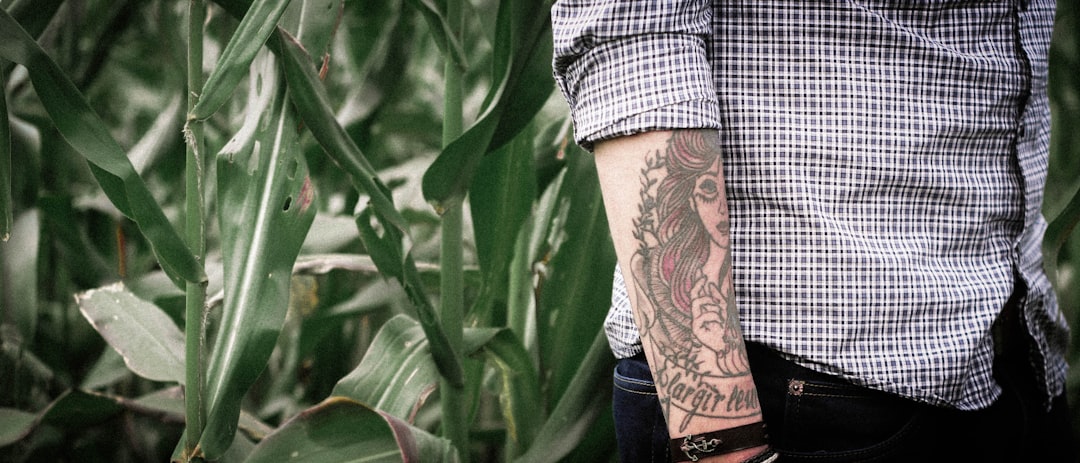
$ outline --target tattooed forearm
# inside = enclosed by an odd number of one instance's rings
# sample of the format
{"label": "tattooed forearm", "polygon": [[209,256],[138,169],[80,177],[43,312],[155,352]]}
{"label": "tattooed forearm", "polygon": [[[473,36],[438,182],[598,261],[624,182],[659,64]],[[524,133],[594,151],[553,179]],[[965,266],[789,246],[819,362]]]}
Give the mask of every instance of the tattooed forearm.
{"label": "tattooed forearm", "polygon": [[652,364],[659,393],[669,420],[678,419],[677,431],[684,429],[696,418],[742,418],[760,414],[756,393],[751,380],[732,286],[729,225],[719,146],[715,134],[708,131],[674,131],[665,149],[655,152],[640,171],[640,204],[633,222],[636,250],[630,260],[630,271],[635,287],[635,316]]}

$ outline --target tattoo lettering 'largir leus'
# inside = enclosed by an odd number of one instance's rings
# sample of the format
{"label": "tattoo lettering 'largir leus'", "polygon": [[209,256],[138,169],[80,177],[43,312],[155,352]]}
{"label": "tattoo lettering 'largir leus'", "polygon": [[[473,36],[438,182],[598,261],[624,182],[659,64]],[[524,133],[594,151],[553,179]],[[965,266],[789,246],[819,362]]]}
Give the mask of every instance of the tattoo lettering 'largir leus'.
{"label": "tattoo lettering 'largir leus'", "polygon": [[633,223],[638,248],[631,260],[631,271],[636,287],[636,316],[643,336],[650,338],[656,383],[669,418],[676,409],[683,418],[679,429],[683,429],[694,417],[735,418],[760,414],[756,393],[750,382],[730,380],[750,375],[730,277],[731,266],[728,216],[718,147],[714,135],[704,131],[675,131],[665,151],[649,157],[641,175],[639,215]]}

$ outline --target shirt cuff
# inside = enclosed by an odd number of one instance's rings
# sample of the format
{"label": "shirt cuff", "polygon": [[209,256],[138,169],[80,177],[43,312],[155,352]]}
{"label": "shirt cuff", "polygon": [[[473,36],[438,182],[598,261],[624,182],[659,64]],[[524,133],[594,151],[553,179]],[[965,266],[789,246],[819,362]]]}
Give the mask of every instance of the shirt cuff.
{"label": "shirt cuff", "polygon": [[704,41],[698,35],[658,34],[636,36],[597,45],[565,68],[564,72],[557,74],[557,80],[570,105],[574,120],[576,141],[590,151],[595,141],[644,131],[683,128],[720,128],[719,110],[710,66],[706,57]]}
{"label": "shirt cuff", "polygon": [[717,106],[716,101],[697,100],[682,102],[666,106],[647,112],[636,114],[607,126],[585,138],[579,138],[578,143],[591,152],[596,143],[605,140],[649,131],[691,128],[710,128],[719,130],[721,126],[715,115]]}

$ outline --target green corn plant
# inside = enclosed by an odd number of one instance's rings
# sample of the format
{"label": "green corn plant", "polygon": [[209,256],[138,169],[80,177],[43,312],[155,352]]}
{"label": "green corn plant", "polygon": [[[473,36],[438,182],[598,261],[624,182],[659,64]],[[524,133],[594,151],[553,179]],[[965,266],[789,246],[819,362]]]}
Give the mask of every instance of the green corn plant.
{"label": "green corn plant", "polygon": [[[206,416],[204,363],[205,359],[205,331],[203,323],[203,309],[206,299],[206,284],[187,282],[185,286],[185,320],[199,320],[199,323],[185,325],[184,371],[185,397],[185,433],[184,450],[187,455],[192,454],[199,442],[198,438],[205,426]],[[205,259],[206,238],[205,233],[203,184],[204,180],[204,146],[201,128],[188,126],[189,141],[185,145],[185,214],[189,219],[185,224],[185,239],[198,258]],[[202,61],[204,56],[202,27],[206,19],[206,3],[201,1],[193,0],[188,3],[187,22],[188,43],[186,58],[186,89],[200,88],[203,81]],[[200,98],[188,91],[186,109],[192,113]]]}
{"label": "green corn plant", "polygon": [[[614,260],[591,157],[573,145],[567,112],[551,81],[550,2],[474,0],[393,0],[384,2],[223,0],[0,0],[0,110],[0,421],[0,461],[280,461],[284,455],[303,461],[615,461],[609,406],[611,359],[601,328]],[[1048,266],[1070,320],[1076,320],[1077,198],[1076,132],[1080,46],[1075,6],[1061,4],[1050,69],[1055,126],[1046,208]]]}

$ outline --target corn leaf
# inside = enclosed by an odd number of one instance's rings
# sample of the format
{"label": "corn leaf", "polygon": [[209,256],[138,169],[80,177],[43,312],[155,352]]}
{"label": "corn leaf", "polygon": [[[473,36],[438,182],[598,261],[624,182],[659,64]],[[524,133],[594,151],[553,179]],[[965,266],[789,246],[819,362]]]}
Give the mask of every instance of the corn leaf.
{"label": "corn leaf", "polygon": [[614,362],[603,330],[596,330],[584,357],[554,409],[537,433],[536,437],[526,453],[514,461],[518,463],[536,463],[558,461],[575,449],[585,438],[596,419],[609,403],[597,397],[607,397],[610,390],[610,377]]}
{"label": "corn leaf", "polygon": [[118,143],[112,138],[104,124],[92,110],[83,96],[46,53],[6,11],[0,10],[0,57],[21,64],[26,67],[39,99],[58,130],[65,140],[90,162],[94,174],[110,201],[126,216],[133,220],[150,243],[161,266],[178,287],[183,280],[199,282],[205,279],[202,268],[166,217]]}
{"label": "corn leaf", "polygon": [[0,390],[4,393],[4,397],[19,397],[19,390],[45,390],[55,385],[60,372],[44,361],[30,349],[30,347],[12,325],[6,324],[0,324],[0,370],[3,374],[0,378]]}
{"label": "corn leaf", "polygon": [[489,363],[495,366],[502,384],[499,399],[503,418],[506,424],[509,444],[509,456],[515,456],[532,445],[546,415],[541,394],[539,377],[533,365],[533,360],[515,333],[508,329],[501,329],[484,344],[482,352]]}
{"label": "corn leaf", "polygon": [[549,228],[559,226],[556,220],[555,206],[565,173],[564,169],[548,187],[534,208],[525,226],[521,227],[515,240],[514,254],[508,271],[509,279],[507,290],[507,324],[520,338],[533,359],[534,364],[539,364],[539,352],[537,340],[537,319],[536,288],[542,284],[541,278],[534,266],[540,263],[542,254],[547,251],[545,238],[549,236]]}
{"label": "corn leaf", "polygon": [[42,230],[48,230],[55,243],[65,254],[65,258],[71,266],[71,279],[79,283],[83,288],[96,287],[104,283],[101,277],[116,274],[116,267],[106,260],[94,246],[87,230],[79,226],[78,218],[80,213],[70,198],[46,196],[38,199]]}
{"label": "corn leaf", "polygon": [[389,194],[389,189],[382,183],[374,169],[357,146],[334,117],[326,91],[316,72],[311,59],[295,40],[285,38],[275,41],[275,47],[281,55],[293,103],[310,132],[331,158],[348,173],[357,189],[368,194],[371,199],[371,205],[382,220],[393,226],[403,233],[407,230],[406,222],[394,206]]}
{"label": "corn leaf", "polygon": [[261,82],[261,86],[252,86],[246,121],[238,133],[218,154],[218,216],[221,233],[225,296],[219,332],[208,358],[206,393],[207,423],[199,444],[207,459],[217,459],[233,441],[243,396],[265,366],[275,344],[287,311],[292,268],[315,214],[313,192],[306,163],[299,146],[296,117],[292,112],[274,60],[266,54],[266,59],[256,65],[254,80]]}
{"label": "corn leaf", "polygon": [[554,88],[550,77],[551,27],[546,2],[520,1],[500,2],[494,46],[495,84],[487,96],[485,108],[477,122],[443,150],[425,173],[423,180],[423,192],[426,199],[440,212],[450,199],[463,197],[483,156],[509,142],[529,123],[544,104]]}
{"label": "corn leaf", "polygon": [[76,428],[99,422],[112,417],[121,412],[123,408],[117,400],[106,395],[77,390],[68,390],[47,407],[40,417],[40,422],[61,426],[68,426]]}
{"label": "corn leaf", "polygon": [[165,156],[171,148],[182,143],[182,132],[185,113],[182,95],[175,95],[162,110],[151,127],[128,152],[128,156],[137,172],[143,174]]}
{"label": "corn leaf", "polygon": [[[242,463],[247,461],[254,448],[254,443],[245,433],[239,432],[234,434],[234,437],[227,451],[213,462],[215,463]],[[198,457],[192,458],[184,453],[184,445],[182,444],[177,446],[168,461],[175,463],[198,462],[203,462]],[[181,435],[180,443],[184,442],[187,436],[186,432]]]}
{"label": "corn leaf", "polygon": [[131,377],[131,371],[124,362],[124,358],[114,349],[105,349],[93,364],[79,383],[78,388],[85,390],[100,390],[115,384],[120,381]]}
{"label": "corn leaf", "polygon": [[338,25],[342,18],[344,7],[344,0],[295,0],[290,3],[289,7],[282,16],[279,28],[287,31],[300,42],[302,48],[316,59],[329,59],[328,53],[330,45]]}
{"label": "corn leaf", "polygon": [[41,226],[40,212],[36,209],[30,209],[20,214],[13,227],[13,236],[7,242],[0,242],[0,254],[3,260],[0,264],[0,303],[4,308],[5,316],[11,316],[24,342],[30,343],[34,339],[37,327],[39,313],[38,288],[37,280]]}
{"label": "corn leaf", "polygon": [[[271,36],[267,45],[282,61],[286,78],[290,88],[290,96],[305,125],[330,158],[348,174],[357,190],[367,193],[374,208],[382,221],[386,221],[403,232],[407,233],[407,224],[395,207],[389,196],[389,189],[384,185],[367,159],[334,116],[330,100],[317,72],[312,58],[301,42],[305,37],[298,39],[279,29],[277,34]],[[218,4],[235,16],[243,16],[252,2],[245,0],[217,0]],[[318,46],[313,40],[306,45]]]}
{"label": "corn leaf", "polygon": [[510,144],[484,158],[469,190],[470,204],[479,264],[484,275],[485,285],[497,294],[505,294],[508,281],[508,272],[514,249],[514,241],[504,237],[516,236],[528,217],[536,194],[535,163],[533,158],[532,131],[526,130]]}
{"label": "corn leaf", "polygon": [[[380,329],[360,365],[337,383],[331,395],[346,397],[369,405],[399,419],[411,422],[426,399],[438,386],[439,377],[430,353],[431,347],[419,323],[405,315],[398,315],[386,322]],[[543,422],[544,413],[539,379],[529,354],[512,331],[498,328],[466,328],[464,335],[464,350],[467,355],[482,354],[498,372],[502,390],[499,395],[501,407],[511,440],[519,449],[527,448]]]}
{"label": "corn leaf", "polygon": [[1049,223],[1044,236],[1044,253],[1050,260],[1051,265],[1056,267],[1057,256],[1059,255],[1064,244],[1069,237],[1073,235],[1073,232],[1080,223],[1080,191],[1077,191],[1061,212]]}
{"label": "corn leaf", "polygon": [[140,376],[152,380],[184,384],[184,336],[169,317],[158,307],[135,296],[121,284],[119,283],[77,294],[75,298],[82,314],[114,350],[119,353],[130,370]]}
{"label": "corn leaf", "polygon": [[37,415],[35,414],[16,409],[6,408],[0,408],[0,447],[6,446],[20,440],[31,432],[37,421]]}
{"label": "corn leaf", "polygon": [[579,151],[567,155],[568,169],[555,207],[559,223],[546,238],[550,259],[547,265],[547,277],[538,300],[537,326],[543,364],[561,366],[551,370],[549,397],[556,398],[562,395],[581,359],[581,352],[587,351],[595,333],[600,330],[606,310],[610,303],[610,291],[597,288],[610,288],[615,260],[614,251],[601,198],[595,166],[587,153]]}
{"label": "corn leaf", "polygon": [[[12,147],[11,132],[5,95],[5,91],[0,91],[0,242],[8,241],[13,223],[13,208],[11,182],[11,153]],[[3,75],[0,73],[0,82],[4,82]]]}
{"label": "corn leaf", "polygon": [[446,9],[446,2],[437,0],[406,0],[409,4],[419,11],[427,23],[432,34],[432,38],[444,56],[462,71],[467,68],[467,59],[458,37],[459,35],[449,23],[444,13]]}
{"label": "corn leaf", "polygon": [[354,370],[337,382],[331,395],[346,397],[370,405],[376,409],[406,421],[413,422],[417,411],[438,385],[439,376],[431,357],[429,344],[419,323],[405,315],[397,315],[383,324],[361,362]]}
{"label": "corn leaf", "polygon": [[[39,37],[56,14],[64,0],[14,0],[6,7],[9,14],[18,23],[33,37]],[[13,66],[13,62],[1,62],[0,67],[0,74],[7,75]]]}
{"label": "corn leaf", "polygon": [[[38,426],[43,423],[77,430],[112,417],[124,410],[157,417],[167,415],[170,419],[179,420],[183,418],[183,395],[179,387],[172,387],[154,392],[135,399],[131,399],[75,389],[64,392],[45,408],[37,413],[32,413],[10,408],[0,408],[0,447],[16,442],[26,437]],[[246,413],[240,422],[247,435],[259,440],[269,434],[273,429]]]}
{"label": "corn leaf", "polygon": [[237,29],[229,41],[199,93],[197,102],[188,119],[204,120],[214,114],[231,96],[235,88],[248,73],[248,69],[260,49],[277,27],[277,23],[289,4],[289,0],[255,0],[247,10]]}
{"label": "corn leaf", "polygon": [[27,436],[38,426],[45,423],[63,428],[78,428],[99,423],[118,414],[123,410],[123,406],[114,398],[99,394],[77,390],[68,390],[55,399],[46,407],[36,414],[8,408],[0,408],[0,447],[16,442]]}
{"label": "corn leaf", "polygon": [[431,435],[392,416],[380,413],[366,406],[343,397],[332,397],[292,418],[259,443],[246,461],[250,463],[279,462],[286,458],[291,462],[331,463],[346,462],[457,462],[456,453],[448,441]]}
{"label": "corn leaf", "polygon": [[415,307],[419,321],[428,340],[433,346],[430,352],[441,375],[456,386],[464,386],[464,372],[459,355],[449,342],[440,320],[424,290],[424,286],[412,256],[402,250],[402,234],[383,222],[383,233],[380,237],[373,224],[373,212],[368,209],[358,215],[356,222],[361,240],[381,273],[388,277],[396,278]]}
{"label": "corn leaf", "polygon": [[[132,399],[122,399],[122,403],[129,408],[140,412],[165,415],[178,420],[183,419],[185,410],[183,389],[179,387],[172,387],[163,389]],[[247,438],[257,441],[262,439],[273,431],[271,427],[254,416],[246,412],[242,412],[239,419],[238,428]]]}

